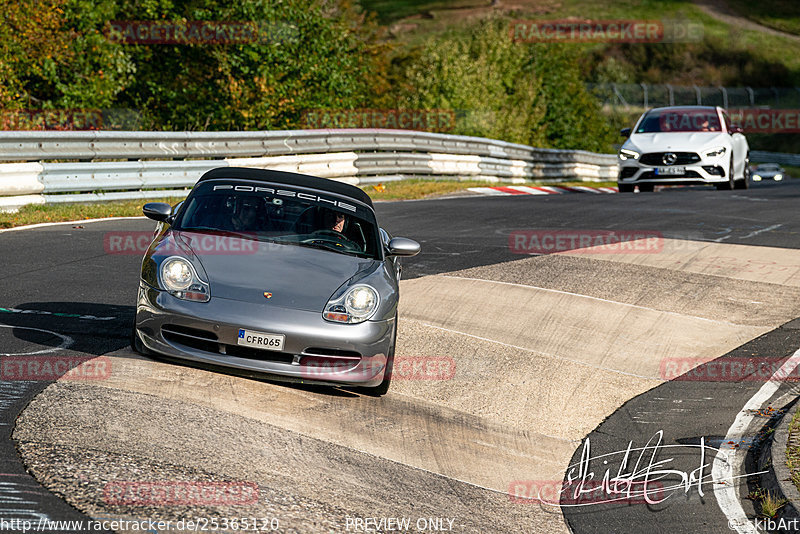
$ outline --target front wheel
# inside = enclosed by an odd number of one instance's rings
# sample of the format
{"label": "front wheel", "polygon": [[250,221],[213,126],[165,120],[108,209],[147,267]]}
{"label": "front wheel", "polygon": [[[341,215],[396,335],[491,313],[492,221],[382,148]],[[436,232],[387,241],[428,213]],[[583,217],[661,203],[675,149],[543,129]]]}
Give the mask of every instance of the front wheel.
{"label": "front wheel", "polygon": [[149,356],[150,354],[149,350],[144,346],[137,333],[136,326],[136,317],[134,316],[131,332],[131,337],[130,341],[132,350],[140,355]]}
{"label": "front wheel", "polygon": [[395,349],[397,336],[398,323],[396,314],[395,321],[395,328],[392,345],[387,354],[387,359],[383,381],[377,387],[371,388],[370,393],[375,396],[382,396],[386,394],[391,384]]}
{"label": "front wheel", "polygon": [[630,184],[626,184],[618,183],[618,192],[621,193],[632,193],[634,190],[634,185]]}
{"label": "front wheel", "polygon": [[749,188],[750,177],[750,173],[749,156],[744,159],[743,175],[742,179],[735,182],[734,187],[736,189],[744,190]]}
{"label": "front wheel", "polygon": [[734,158],[732,153],[731,155],[728,173],[728,181],[723,183],[715,184],[718,191],[719,190],[731,190],[735,188],[735,183],[733,174],[734,166]]}

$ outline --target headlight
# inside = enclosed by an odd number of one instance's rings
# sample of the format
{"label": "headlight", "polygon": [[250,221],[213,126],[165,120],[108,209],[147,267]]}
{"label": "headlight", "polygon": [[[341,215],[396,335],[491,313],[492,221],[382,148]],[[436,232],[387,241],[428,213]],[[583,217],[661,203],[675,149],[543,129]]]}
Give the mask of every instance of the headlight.
{"label": "headlight", "polygon": [[163,288],[175,297],[183,299],[204,302],[210,301],[210,294],[209,285],[200,279],[191,263],[183,257],[173,256],[163,261],[160,270],[160,281]]}
{"label": "headlight", "polygon": [[618,156],[621,160],[625,161],[631,159],[637,160],[641,155],[637,152],[632,150],[626,149],[621,149]]}
{"label": "headlight", "polygon": [[353,324],[360,323],[369,319],[378,307],[379,299],[377,292],[372,287],[364,285],[359,285],[351,288],[339,297],[328,302],[325,307],[323,317],[330,321]]}
{"label": "headlight", "polygon": [[726,148],[724,147],[717,147],[712,149],[711,149],[703,153],[704,157],[713,158],[713,157],[717,157],[722,155],[726,153]]}
{"label": "headlight", "polygon": [[761,181],[762,179],[761,175],[755,174],[752,176],[753,181]]}
{"label": "headlight", "polygon": [[774,176],[774,180],[778,181],[782,180],[783,177],[782,174],[779,173]]}

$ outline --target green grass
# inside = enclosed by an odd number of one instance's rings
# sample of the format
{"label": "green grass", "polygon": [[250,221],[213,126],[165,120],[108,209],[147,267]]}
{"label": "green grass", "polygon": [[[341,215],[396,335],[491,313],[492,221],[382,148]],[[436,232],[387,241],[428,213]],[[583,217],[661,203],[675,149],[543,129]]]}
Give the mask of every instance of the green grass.
{"label": "green grass", "polygon": [[488,182],[482,181],[416,180],[408,180],[389,182],[377,185],[361,186],[373,200],[406,200],[427,198],[455,193],[471,187],[488,186]]}
{"label": "green grass", "polygon": [[788,499],[777,497],[769,492],[766,493],[761,503],[761,511],[764,516],[774,518],[782,507],[788,503]]}
{"label": "green grass", "polygon": [[753,2],[749,0],[727,0],[729,7],[739,15],[768,27],[789,33],[800,35],[800,11],[797,0],[771,0],[767,2]]}
{"label": "green grass", "polygon": [[[22,207],[18,213],[0,213],[0,229],[41,223],[75,221],[99,218],[141,216],[143,204],[150,202],[166,202],[174,205],[183,199],[175,197],[171,198],[90,203],[30,205]],[[381,190],[380,186],[362,186],[373,200],[405,200],[431,198],[461,192],[470,187],[481,187],[506,184],[494,184],[484,181],[418,180],[406,180],[394,182],[387,182]],[[583,185],[593,187],[606,187],[615,186],[617,182],[564,182],[557,185]],[[525,185],[546,185],[541,182],[532,182]]]}
{"label": "green grass", "polygon": [[484,0],[393,0],[361,0],[360,5],[367,11],[373,12],[377,15],[379,23],[386,24],[394,22],[403,18],[430,11],[466,7],[487,6],[491,2]]}
{"label": "green grass", "polygon": [[[403,200],[429,198],[462,192],[471,187],[504,186],[513,184],[503,183],[493,183],[482,181],[420,180],[403,180],[405,181],[389,182],[382,184],[384,189],[379,192],[380,186],[366,186],[362,187],[370,196],[374,200]],[[528,182],[523,185],[580,185],[592,187],[607,187],[616,186],[616,182],[587,182],[569,181],[556,184],[540,182]]]}
{"label": "green grass", "polygon": [[786,448],[786,464],[789,468],[791,473],[791,480],[800,491],[800,446],[796,445],[792,445],[793,437],[800,435],[800,411],[795,411],[794,415],[789,424],[789,441]]}
{"label": "green grass", "polygon": [[[699,47],[699,53],[708,63],[689,66],[679,74],[680,79],[659,79],[659,83],[718,85],[733,64],[747,71],[751,65],[768,64],[785,67],[794,74],[795,84],[800,85],[800,42],[759,31],[746,30],[723,23],[706,14],[690,0],[618,0],[614,2],[595,0],[515,0],[513,10],[493,7],[489,1],[477,0],[456,0],[451,2],[418,0],[359,0],[366,10],[375,12],[383,23],[395,23],[394,42],[400,45],[399,50],[416,45],[445,31],[461,31],[474,19],[494,15],[506,18],[510,22],[515,19],[534,20],[551,20],[571,17],[594,20],[624,19],[629,20],[660,20],[669,19],[702,24],[706,42],[689,44]],[[783,9],[789,13],[783,20],[800,24],[796,0],[778,0]],[[608,49],[609,45],[601,43],[575,44],[588,52]],[[748,9],[756,9],[756,13],[766,13],[772,10],[772,1],[755,6],[748,1]],[[771,85],[763,80],[753,80],[752,86]],[[743,79],[735,83],[721,83],[725,85],[748,85]],[[721,49],[726,57],[716,58],[712,57]],[[748,0],[736,0],[743,4]],[[647,80],[636,79],[634,83]]]}
{"label": "green grass", "polygon": [[17,213],[0,213],[0,229],[39,223],[73,221],[98,218],[113,217],[141,216],[143,204],[150,202],[166,202],[174,205],[182,199],[174,197],[171,198],[90,203],[60,204],[30,205],[22,207]]}

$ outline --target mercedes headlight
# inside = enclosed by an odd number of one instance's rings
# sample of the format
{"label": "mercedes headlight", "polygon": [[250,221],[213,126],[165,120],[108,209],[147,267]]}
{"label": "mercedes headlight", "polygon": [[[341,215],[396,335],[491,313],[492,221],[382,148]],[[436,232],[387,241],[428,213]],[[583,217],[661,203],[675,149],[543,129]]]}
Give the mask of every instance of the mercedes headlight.
{"label": "mercedes headlight", "polygon": [[192,264],[185,258],[177,256],[166,258],[162,263],[159,271],[160,275],[160,281],[162,288],[174,296],[181,299],[205,302],[210,301],[210,294],[209,285],[198,276],[196,271]]}
{"label": "mercedes headlight", "polygon": [[726,148],[724,147],[716,147],[711,149],[704,152],[703,155],[704,157],[711,158],[717,157],[722,155],[726,153]]}
{"label": "mercedes headlight", "polygon": [[327,320],[337,322],[352,324],[360,323],[365,321],[371,317],[377,309],[379,302],[379,298],[376,290],[369,286],[365,285],[358,285],[349,289],[342,295],[335,299],[330,300],[326,305],[323,317]]}
{"label": "mercedes headlight", "polygon": [[761,181],[762,179],[761,175],[755,174],[752,176],[753,181]]}
{"label": "mercedes headlight", "polygon": [[774,180],[778,181],[782,180],[783,176],[783,175],[779,173],[774,176]]}
{"label": "mercedes headlight", "polygon": [[636,160],[640,157],[640,153],[632,150],[626,149],[621,149],[618,156],[620,160],[626,161],[627,160],[632,159]]}

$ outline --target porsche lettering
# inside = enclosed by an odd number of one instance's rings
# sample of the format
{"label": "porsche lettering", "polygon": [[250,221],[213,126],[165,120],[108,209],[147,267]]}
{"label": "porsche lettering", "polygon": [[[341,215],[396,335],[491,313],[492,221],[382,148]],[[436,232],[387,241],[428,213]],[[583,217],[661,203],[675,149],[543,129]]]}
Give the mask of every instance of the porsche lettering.
{"label": "porsche lettering", "polygon": [[357,211],[356,206],[343,202],[330,199],[307,193],[298,192],[290,190],[277,189],[265,187],[241,185],[235,185],[223,184],[213,186],[213,191],[224,190],[231,190],[239,192],[248,192],[265,193],[275,195],[301,199],[321,203],[329,204],[353,212]]}

